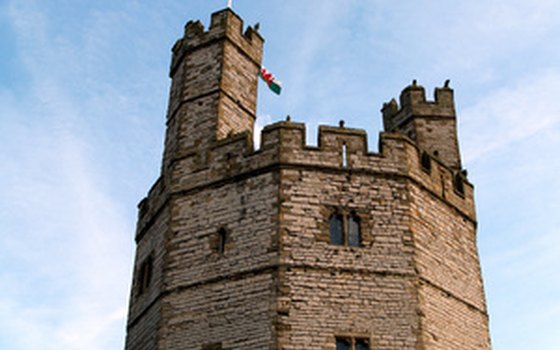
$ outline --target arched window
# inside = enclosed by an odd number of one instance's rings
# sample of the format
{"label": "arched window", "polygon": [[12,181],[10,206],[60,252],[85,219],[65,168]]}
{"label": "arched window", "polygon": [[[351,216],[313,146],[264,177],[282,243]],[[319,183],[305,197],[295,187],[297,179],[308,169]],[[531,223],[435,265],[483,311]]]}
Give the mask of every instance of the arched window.
{"label": "arched window", "polygon": [[333,214],[329,220],[330,236],[330,240],[332,244],[339,245],[344,245],[344,233],[343,216],[340,214]]}
{"label": "arched window", "polygon": [[422,152],[421,159],[421,166],[423,171],[429,174],[430,174],[431,170],[431,159],[429,155],[425,152]]}
{"label": "arched window", "polygon": [[360,221],[359,217],[352,213],[348,218],[347,222],[348,244],[350,246],[360,246],[361,242]]}

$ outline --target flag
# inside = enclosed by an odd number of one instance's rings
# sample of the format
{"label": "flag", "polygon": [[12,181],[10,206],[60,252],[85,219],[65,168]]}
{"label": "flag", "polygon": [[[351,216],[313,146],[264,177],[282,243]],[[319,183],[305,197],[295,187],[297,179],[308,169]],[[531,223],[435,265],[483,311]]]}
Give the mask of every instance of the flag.
{"label": "flag", "polygon": [[276,79],[273,74],[266,70],[266,68],[262,67],[259,73],[259,75],[267,84],[270,89],[271,90],[275,93],[279,95],[280,95],[281,91],[281,82]]}

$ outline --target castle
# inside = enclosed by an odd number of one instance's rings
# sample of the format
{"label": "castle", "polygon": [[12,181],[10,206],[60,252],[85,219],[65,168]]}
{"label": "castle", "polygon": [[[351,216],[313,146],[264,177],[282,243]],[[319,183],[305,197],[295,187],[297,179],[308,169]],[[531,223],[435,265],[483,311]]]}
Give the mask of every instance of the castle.
{"label": "castle", "polygon": [[126,350],[178,349],[213,350],[225,349],[326,350],[409,349],[490,349],[488,321],[476,243],[476,220],[472,186],[462,169],[457,138],[453,92],[448,85],[435,89],[435,101],[427,101],[424,88],[414,83],[403,90],[398,104],[394,99],[382,107],[384,130],[380,136],[379,153],[368,152],[366,131],[339,126],[320,126],[317,147],[306,146],[305,125],[288,119],[263,128],[259,150],[253,148],[258,73],[261,66],[263,39],[252,26],[244,30],[241,18],[229,9],[214,13],[207,29],[198,21],[188,21],[183,38],[174,45],[170,74],[172,79],[167,117],[167,127],[161,175],[140,203],[136,237],[137,248],[127,327]]}

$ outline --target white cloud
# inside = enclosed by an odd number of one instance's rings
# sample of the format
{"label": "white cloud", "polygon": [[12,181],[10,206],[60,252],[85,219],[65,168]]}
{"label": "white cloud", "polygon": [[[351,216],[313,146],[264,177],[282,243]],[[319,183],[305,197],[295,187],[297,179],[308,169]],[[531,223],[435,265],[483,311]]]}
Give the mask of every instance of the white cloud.
{"label": "white cloud", "polygon": [[[86,119],[103,122],[101,111],[116,111],[110,99],[104,99],[105,105],[96,108],[88,99],[83,99],[84,89],[75,90],[76,84],[87,75],[73,76],[85,71],[79,66],[86,61],[75,61],[81,48],[62,39],[49,37],[49,22],[35,2],[11,2],[10,19],[19,42],[19,53],[31,80],[29,90],[18,96],[0,89],[0,113],[8,117],[0,119],[1,128],[8,138],[3,141],[0,156],[0,172],[4,174],[0,189],[4,200],[0,204],[4,232],[0,237],[0,260],[6,268],[0,274],[0,315],[0,347],[12,349],[99,349],[115,347],[115,343],[122,343],[130,274],[133,228],[129,211],[122,207],[123,201],[108,191],[110,172],[97,152],[100,145],[87,128]],[[93,53],[84,60],[96,60]],[[97,86],[95,80],[88,86]]]}
{"label": "white cloud", "polygon": [[10,130],[27,144],[5,160],[9,170],[18,169],[5,177],[2,192],[10,201],[6,203],[2,214],[10,215],[3,220],[5,229],[11,231],[1,237],[1,254],[10,268],[0,274],[3,286],[12,286],[0,292],[0,304],[9,305],[3,314],[1,332],[11,334],[15,348],[70,349],[100,349],[108,337],[122,337],[125,314],[123,307],[128,291],[131,243],[129,238],[133,230],[120,205],[99,184],[100,173],[84,149],[84,145],[71,135],[55,130],[45,137],[33,138],[40,132],[32,127],[21,126]]}
{"label": "white cloud", "polygon": [[558,98],[556,92],[560,87],[560,72],[554,71],[549,71],[526,77],[508,86],[494,92],[479,101],[473,106],[468,107],[461,111],[459,116],[461,125],[459,129],[463,140],[463,153],[467,164],[489,153],[510,145],[519,140],[530,137],[559,123],[560,119],[560,106],[557,102]]}
{"label": "white cloud", "polygon": [[[20,170],[7,178],[7,182],[2,191],[11,201],[8,209],[11,214],[4,222],[4,228],[10,230],[10,234],[2,236],[2,256],[10,258],[9,265],[14,268],[5,270],[0,276],[3,285],[13,286],[0,292],[0,304],[8,305],[1,322],[8,321],[1,327],[3,333],[12,334],[15,348],[70,349],[99,349],[108,336],[122,337],[122,325],[124,321],[123,301],[126,300],[128,283],[130,279],[130,243],[126,238],[133,230],[123,215],[121,207],[97,183],[98,170],[84,154],[83,146],[70,136],[56,132],[7,159]],[[35,135],[37,130],[22,128],[22,135]],[[28,346],[30,341],[39,346]]]}

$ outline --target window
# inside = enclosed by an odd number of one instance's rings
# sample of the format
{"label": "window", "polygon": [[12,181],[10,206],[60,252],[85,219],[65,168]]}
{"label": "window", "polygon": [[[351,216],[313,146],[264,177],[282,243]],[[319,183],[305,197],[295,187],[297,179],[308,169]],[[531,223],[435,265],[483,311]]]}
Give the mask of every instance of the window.
{"label": "window", "polygon": [[464,196],[464,189],[463,176],[459,173],[457,173],[454,177],[453,181],[453,185],[456,192],[457,193],[462,196]]}
{"label": "window", "polygon": [[329,225],[330,227],[330,239],[332,244],[341,245],[345,244],[344,243],[343,216],[339,214],[335,214],[331,216],[331,217]]}
{"label": "window", "polygon": [[329,219],[330,241],[333,244],[337,245],[360,246],[361,244],[361,237],[360,218],[353,212],[348,215],[345,215],[338,213],[333,214]]}
{"label": "window", "polygon": [[347,148],[346,143],[343,143],[342,148],[342,167],[344,167],[344,168],[348,166],[347,157]]}
{"label": "window", "polygon": [[369,341],[366,339],[355,339],[355,350],[370,350]]}
{"label": "window", "polygon": [[218,253],[222,256],[225,252],[227,240],[227,233],[226,229],[222,227],[218,231]]}
{"label": "window", "polygon": [[369,341],[367,338],[343,337],[336,337],[336,350],[370,350]]}
{"label": "window", "polygon": [[350,339],[344,338],[337,338],[336,341],[336,350],[350,350],[351,348],[351,343]]}
{"label": "window", "polygon": [[348,245],[351,246],[360,246],[361,241],[360,222],[359,218],[355,215],[350,215],[347,220],[348,228],[347,230],[348,234]]}
{"label": "window", "polygon": [[222,350],[222,343],[220,342],[216,343],[213,343],[207,344],[202,347],[203,350]]}
{"label": "window", "polygon": [[138,283],[137,281],[138,289],[138,295],[143,294],[149,287],[151,282],[153,265],[153,258],[151,254],[141,263],[138,275]]}
{"label": "window", "polygon": [[425,152],[422,152],[421,159],[421,166],[422,170],[428,174],[432,173],[431,172],[431,159],[429,155]]}

